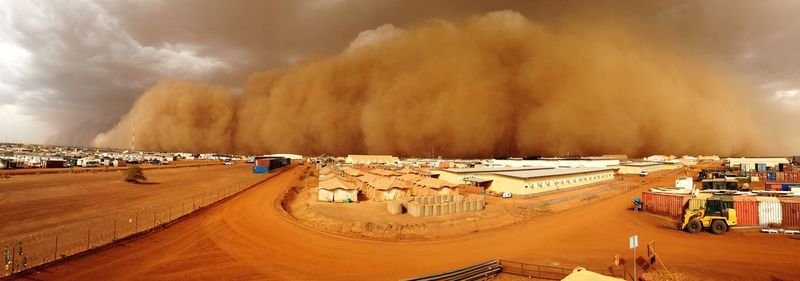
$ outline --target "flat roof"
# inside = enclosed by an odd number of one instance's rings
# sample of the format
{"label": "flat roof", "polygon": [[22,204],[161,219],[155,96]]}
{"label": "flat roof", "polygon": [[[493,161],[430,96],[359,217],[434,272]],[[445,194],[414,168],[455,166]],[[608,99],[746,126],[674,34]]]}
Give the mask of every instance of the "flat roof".
{"label": "flat roof", "polygon": [[452,168],[444,169],[444,171],[455,173],[482,173],[493,172],[516,171],[538,170],[547,169],[553,169],[552,167],[537,166],[533,167],[494,167],[472,168]]}
{"label": "flat roof", "polygon": [[620,163],[621,166],[631,166],[642,167],[660,165],[664,164],[666,163],[648,162],[628,162],[626,163]]}
{"label": "flat roof", "polygon": [[556,169],[534,170],[521,171],[499,172],[495,173],[495,174],[504,176],[528,179],[526,178],[530,178],[556,176],[575,174],[597,172],[603,171],[616,170],[616,168],[598,168],[585,167],[581,168],[562,168]]}

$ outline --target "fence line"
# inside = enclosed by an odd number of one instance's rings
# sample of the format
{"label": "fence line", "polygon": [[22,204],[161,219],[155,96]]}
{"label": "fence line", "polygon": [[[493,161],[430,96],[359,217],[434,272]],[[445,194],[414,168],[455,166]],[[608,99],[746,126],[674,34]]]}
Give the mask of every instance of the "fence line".
{"label": "fence line", "polygon": [[631,185],[622,185],[618,186],[612,185],[601,188],[590,192],[574,194],[563,197],[548,200],[534,203],[522,206],[520,207],[531,209],[536,209],[552,205],[581,199],[591,198],[602,192],[613,190],[620,190],[627,191],[638,187],[638,185],[629,184]]}
{"label": "fence line", "polygon": [[[560,280],[564,278],[568,275],[573,272],[573,268],[565,268],[554,266],[549,266],[517,262],[505,260],[499,260],[502,267],[502,272],[505,273],[523,276],[530,278],[556,280]],[[627,269],[623,267],[616,269],[610,267],[606,269],[587,269],[593,272],[608,276],[616,277],[624,279],[627,275]]]}
{"label": "fence line", "polygon": [[12,275],[31,268],[58,260],[99,247],[111,244],[118,240],[122,239],[157,228],[245,190],[250,187],[277,174],[270,173],[265,177],[259,177],[244,182],[221,187],[213,190],[198,193],[170,202],[139,208],[132,208],[117,212],[113,214],[57,226],[52,228],[19,235],[9,238],[0,238],[0,263],[0,278]]}

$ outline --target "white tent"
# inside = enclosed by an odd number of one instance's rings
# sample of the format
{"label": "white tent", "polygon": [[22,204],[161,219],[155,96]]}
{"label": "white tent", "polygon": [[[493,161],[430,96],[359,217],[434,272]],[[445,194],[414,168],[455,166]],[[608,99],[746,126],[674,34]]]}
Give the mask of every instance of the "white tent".
{"label": "white tent", "polygon": [[347,202],[349,198],[349,202],[358,202],[358,188],[350,184],[342,183],[336,176],[323,179],[321,177],[319,184],[318,197],[318,201],[333,202]]}

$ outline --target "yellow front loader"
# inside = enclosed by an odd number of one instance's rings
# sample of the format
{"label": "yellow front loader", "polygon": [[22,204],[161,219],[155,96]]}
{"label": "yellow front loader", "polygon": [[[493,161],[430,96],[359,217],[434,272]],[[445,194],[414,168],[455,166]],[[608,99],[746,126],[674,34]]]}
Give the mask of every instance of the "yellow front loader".
{"label": "yellow front loader", "polygon": [[733,201],[725,201],[718,198],[709,198],[701,209],[685,211],[684,218],[680,228],[690,233],[696,233],[704,229],[709,229],[716,234],[722,234],[728,231],[729,227],[737,225],[737,219],[736,212],[733,208]]}

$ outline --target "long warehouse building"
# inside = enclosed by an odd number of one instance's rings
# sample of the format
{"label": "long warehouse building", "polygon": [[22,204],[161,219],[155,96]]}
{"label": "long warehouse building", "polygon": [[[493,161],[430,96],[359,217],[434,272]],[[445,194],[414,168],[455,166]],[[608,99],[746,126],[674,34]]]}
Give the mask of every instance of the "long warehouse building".
{"label": "long warehouse building", "polygon": [[449,180],[454,177],[453,182],[476,186],[481,188],[481,193],[488,191],[496,193],[510,192],[514,195],[520,195],[525,196],[533,194],[596,184],[614,179],[614,173],[619,168],[611,167],[577,168],[518,167],[493,167],[492,168],[448,169],[434,172],[440,173],[440,178]]}

